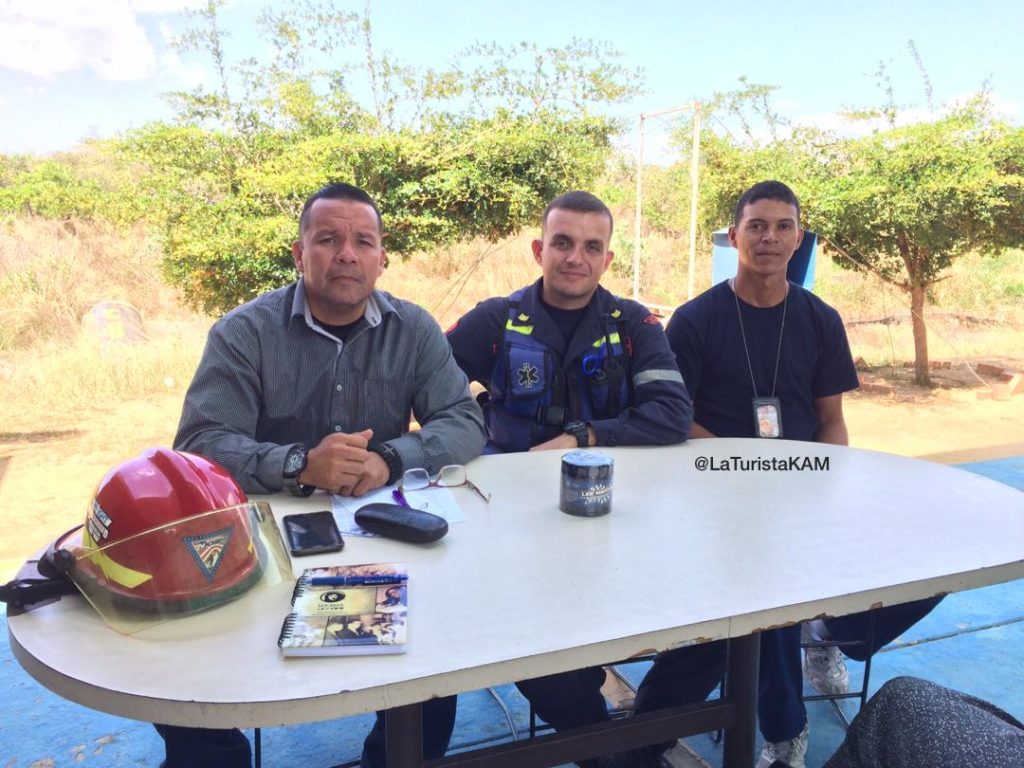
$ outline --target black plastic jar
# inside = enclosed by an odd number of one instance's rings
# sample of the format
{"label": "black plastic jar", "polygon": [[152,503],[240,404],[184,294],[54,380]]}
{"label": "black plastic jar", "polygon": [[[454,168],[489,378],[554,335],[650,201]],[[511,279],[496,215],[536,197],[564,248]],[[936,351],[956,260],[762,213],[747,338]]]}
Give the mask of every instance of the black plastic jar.
{"label": "black plastic jar", "polygon": [[594,451],[578,450],[562,455],[562,479],[559,508],[564,512],[572,515],[590,517],[605,515],[611,511],[613,476],[613,458]]}

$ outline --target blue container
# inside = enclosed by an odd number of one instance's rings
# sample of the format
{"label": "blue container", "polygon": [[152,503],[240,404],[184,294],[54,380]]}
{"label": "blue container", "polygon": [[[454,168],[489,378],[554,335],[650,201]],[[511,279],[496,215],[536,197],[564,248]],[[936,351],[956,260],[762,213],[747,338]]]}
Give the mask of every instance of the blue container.
{"label": "blue container", "polygon": [[[787,270],[787,276],[789,280],[800,285],[808,290],[813,290],[817,235],[813,231],[805,230],[803,240],[790,261]],[[738,261],[738,252],[729,242],[727,228],[713,232],[712,240],[712,286],[736,275]]]}
{"label": "blue container", "polygon": [[577,450],[562,455],[562,479],[560,499],[560,510],[568,514],[586,517],[594,517],[608,514],[611,510],[613,475],[613,459],[605,454],[587,450]]}

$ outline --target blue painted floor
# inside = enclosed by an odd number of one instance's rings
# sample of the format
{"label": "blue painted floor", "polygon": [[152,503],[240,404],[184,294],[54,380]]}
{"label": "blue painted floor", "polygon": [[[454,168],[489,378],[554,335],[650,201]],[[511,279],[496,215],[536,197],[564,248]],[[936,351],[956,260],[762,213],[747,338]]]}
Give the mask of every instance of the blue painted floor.
{"label": "blue painted floor", "polygon": [[[916,675],[990,700],[1024,720],[1024,580],[1020,581],[948,596],[930,615],[875,657],[869,688],[874,692],[884,681],[899,675]],[[6,632],[1,632],[0,643],[0,768],[29,768],[158,766],[163,757],[162,741],[149,725],[96,712],[56,697],[26,674],[11,654]],[[335,721],[269,729],[262,731],[263,765],[272,768],[284,766],[329,766],[357,760],[371,715]],[[452,746],[457,749],[526,737],[528,714],[526,703],[511,684],[497,689],[497,698],[485,690],[460,695],[459,714]],[[811,733],[807,768],[818,768],[842,740],[844,731],[828,703],[815,702],[808,705]],[[1010,459],[965,464],[960,467],[1024,490],[1024,456]],[[687,744],[712,766],[721,766],[721,750],[706,735],[689,739]],[[624,667],[625,676],[636,680],[643,675],[643,665],[635,664]],[[850,661],[851,685],[858,685],[861,665]],[[841,705],[852,715],[857,711],[855,702]]]}

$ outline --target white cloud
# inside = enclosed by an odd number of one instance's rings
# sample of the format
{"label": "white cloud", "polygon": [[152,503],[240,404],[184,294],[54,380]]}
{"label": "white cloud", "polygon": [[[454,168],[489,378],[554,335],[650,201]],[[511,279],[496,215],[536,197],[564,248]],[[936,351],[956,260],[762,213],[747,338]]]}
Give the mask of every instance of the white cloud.
{"label": "white cloud", "polygon": [[181,59],[174,51],[166,51],[160,56],[159,63],[161,78],[168,81],[171,88],[189,90],[209,84],[209,73],[202,65],[195,63],[190,64]]}
{"label": "white cloud", "polygon": [[[818,114],[809,114],[796,117],[792,121],[794,125],[808,126],[834,132],[840,136],[855,137],[865,136],[880,130],[885,131],[888,127],[888,121],[882,117],[858,120],[852,120],[837,112]],[[896,116],[896,126],[903,126],[932,121],[949,114],[954,110],[965,105],[978,94],[966,93],[952,98],[934,112],[921,108],[900,109]],[[1013,122],[1019,121],[1024,114],[1024,106],[1021,102],[993,92],[989,96],[992,112],[996,117]]]}
{"label": "white cloud", "polygon": [[171,45],[177,37],[177,35],[169,23],[163,20],[161,20],[158,25],[159,30],[164,44]]}
{"label": "white cloud", "polygon": [[[831,131],[839,135],[852,138],[866,136],[880,130],[884,130],[888,128],[887,118],[879,117],[867,119],[851,119],[845,115],[837,112],[818,114],[810,114],[797,116],[791,121],[794,127],[801,126],[817,128],[826,131]],[[896,122],[897,126],[902,126],[935,119],[938,116],[922,109],[907,109],[897,112]]]}
{"label": "white cloud", "polygon": [[126,0],[52,0],[31,5],[24,4],[16,11],[10,5],[0,8],[0,67],[49,78],[62,73],[89,68],[104,79],[119,81],[142,79],[153,73],[156,62],[154,49],[137,17],[137,5],[153,6],[161,4],[159,0],[130,3]]}
{"label": "white cloud", "polygon": [[[1024,115],[1024,105],[1021,101],[1007,97],[995,91],[988,93],[988,99],[994,115],[1010,121],[1019,121]],[[964,106],[978,94],[975,93],[964,93],[953,97],[947,104],[947,108]]]}
{"label": "white cloud", "polygon": [[205,5],[205,0],[129,0],[129,5],[136,13],[143,14],[155,14],[176,13],[188,9],[195,9]]}
{"label": "white cloud", "polygon": [[159,57],[159,68],[162,85],[169,88],[190,90],[198,86],[205,86],[209,84],[209,72],[200,64],[194,62],[190,63],[183,59],[172,46],[177,34],[168,22],[161,20],[158,27],[165,48]]}

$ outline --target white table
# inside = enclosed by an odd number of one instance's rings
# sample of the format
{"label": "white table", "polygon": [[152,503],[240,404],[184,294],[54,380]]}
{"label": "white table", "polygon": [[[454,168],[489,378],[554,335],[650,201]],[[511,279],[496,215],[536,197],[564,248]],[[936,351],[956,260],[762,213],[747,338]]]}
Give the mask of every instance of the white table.
{"label": "white table", "polygon": [[[488,506],[466,488],[453,490],[468,515],[441,541],[426,547],[351,537],[343,553],[294,560],[296,570],[318,564],[405,561],[410,572],[410,630],[406,655],[283,659],[274,643],[287,608],[291,585],[252,593],[215,611],[162,625],[130,637],[113,633],[83,601],[70,599],[7,620],[14,654],[32,677],[65,698],[114,715],[178,725],[259,727],[316,721],[398,706],[394,730],[417,721],[415,703],[439,696],[630,657],[695,641],[737,638],[739,703],[726,702],[727,765],[750,765],[753,745],[757,631],[825,614],[838,615],[1024,577],[1024,493],[957,469],[876,452],[789,441],[714,439],[665,448],[602,449],[616,460],[613,511],[602,518],[576,518],[559,512],[560,451],[482,457],[469,465],[469,478],[494,496]],[[319,493],[307,500],[270,496],[276,515],[326,507],[327,499]],[[828,459],[828,469],[772,471],[764,464],[793,457]],[[705,457],[715,466],[760,459],[760,468],[698,471],[694,465]],[[415,764],[416,750],[396,749],[388,755],[398,765]]]}

